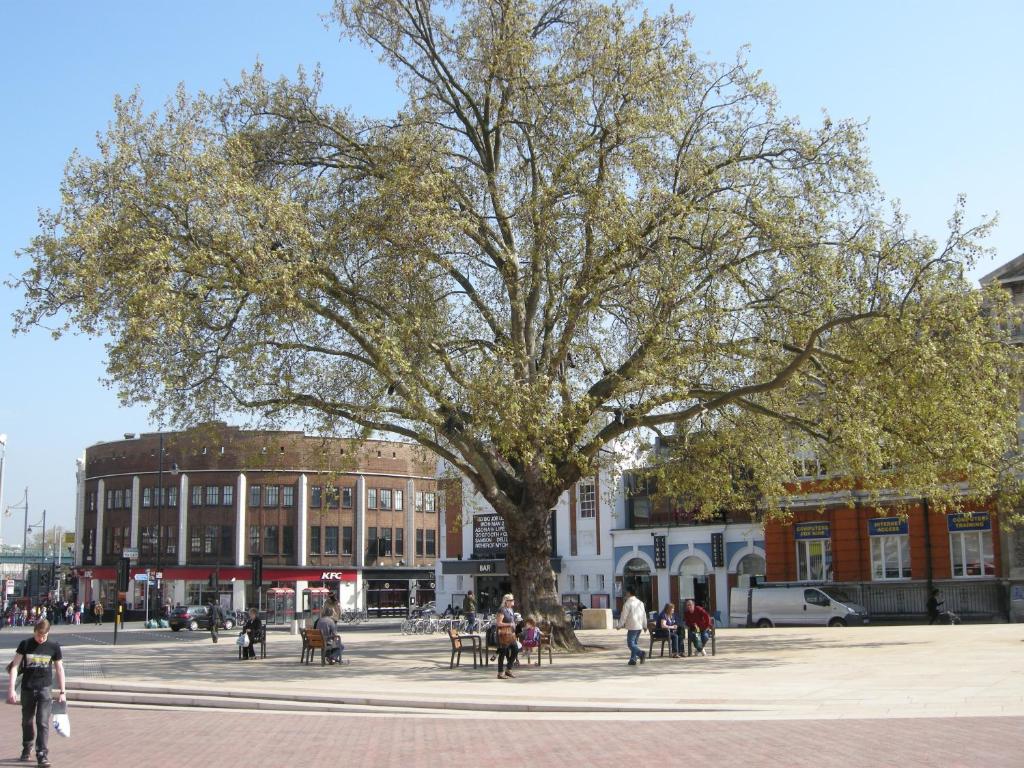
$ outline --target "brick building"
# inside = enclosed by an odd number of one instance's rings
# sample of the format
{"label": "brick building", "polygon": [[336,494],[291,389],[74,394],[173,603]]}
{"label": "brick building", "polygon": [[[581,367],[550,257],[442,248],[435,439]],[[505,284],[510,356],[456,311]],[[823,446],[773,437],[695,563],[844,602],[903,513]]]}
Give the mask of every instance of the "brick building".
{"label": "brick building", "polygon": [[[443,505],[433,457],[415,444],[372,440],[329,439],[282,431],[244,431],[218,423],[188,431],[144,434],[89,447],[79,462],[75,552],[79,601],[99,600],[109,607],[116,599],[116,564],[128,555],[132,579],[125,599],[130,609],[143,609],[150,584],[150,604],[204,604],[215,598],[228,609],[268,603],[281,620],[301,602],[304,589],[329,588],[340,596],[343,607],[368,610],[371,615],[404,614],[407,605],[433,599],[433,566],[437,557],[439,512]],[[251,583],[253,556],[262,558],[262,590],[258,595]],[[149,573],[149,582],[134,577]]]}

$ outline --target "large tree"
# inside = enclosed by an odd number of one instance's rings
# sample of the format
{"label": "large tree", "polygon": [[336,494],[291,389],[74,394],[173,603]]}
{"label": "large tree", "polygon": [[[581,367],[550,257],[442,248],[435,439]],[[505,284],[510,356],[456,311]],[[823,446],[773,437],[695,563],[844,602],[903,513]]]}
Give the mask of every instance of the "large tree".
{"label": "large tree", "polygon": [[269,82],[258,67],[218,94],[180,94],[157,113],[147,113],[138,94],[115,101],[115,116],[94,157],[75,155],[68,164],[60,210],[44,214],[21,284],[28,296],[17,325],[49,324],[109,337],[109,374],[127,402],[150,402],[159,418],[184,425],[229,412],[258,414],[328,432],[389,433],[417,441],[462,473],[505,520],[509,538],[508,564],[518,596],[532,613],[561,621],[546,529],[556,499],[628,435],[674,434],[678,455],[663,466],[664,485],[706,512],[754,498],[774,510],[792,476],[791,451],[803,441],[828,454],[831,468],[871,483],[942,492],[960,478],[986,493],[999,481],[999,459],[1015,439],[1016,369],[993,319],[1006,308],[995,293],[985,299],[962,278],[985,227],[965,228],[956,214],[944,246],[910,234],[898,211],[888,211],[870,172],[860,125],[826,118],[811,130],[777,112],[775,93],[742,60],[726,65],[702,61],[687,42],[687,18],[583,0],[516,1],[340,0],[332,13],[345,35],[374,48],[396,73],[406,105],[386,120],[363,118],[320,102],[321,74]]}

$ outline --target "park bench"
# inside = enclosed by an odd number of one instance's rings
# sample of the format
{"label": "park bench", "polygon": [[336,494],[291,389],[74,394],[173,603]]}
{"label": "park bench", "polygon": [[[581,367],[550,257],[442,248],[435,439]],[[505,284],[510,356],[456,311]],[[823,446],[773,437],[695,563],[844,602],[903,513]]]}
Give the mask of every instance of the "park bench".
{"label": "park bench", "polygon": [[666,643],[670,643],[670,637],[668,632],[664,630],[659,630],[656,621],[649,621],[647,627],[649,635],[649,648],[647,653],[648,657],[653,658],[653,647],[656,642],[660,642],[660,656],[664,657]]}
{"label": "park bench", "polygon": [[[256,635],[252,640],[252,642],[254,649],[258,646],[259,650],[259,658],[264,659],[266,658],[266,630],[264,626]],[[240,646],[238,648],[238,658],[242,660],[244,648]]]}
{"label": "park bench", "polygon": [[[552,663],[552,628],[549,622],[542,622],[537,626],[540,630],[540,637],[539,644],[537,648],[537,666],[541,666],[543,653],[546,648],[550,666]],[[528,655],[528,663],[530,658]]]}
{"label": "park bench", "polygon": [[300,663],[311,664],[315,650],[320,650],[321,665],[326,667],[326,644],[323,636],[320,630],[314,629],[304,629],[300,631],[302,639],[302,653],[300,659]]}
{"label": "park bench", "polygon": [[[710,629],[709,641],[705,646],[705,650],[710,649],[710,656],[716,656],[716,628],[713,618]],[[686,631],[686,656],[692,656],[694,652],[692,640],[689,631]]]}
{"label": "park bench", "polygon": [[[461,657],[463,650],[468,650],[472,652],[473,658],[473,667],[477,668],[479,660],[481,667],[485,665],[484,653],[479,636],[474,634],[461,635],[453,628],[448,628],[448,634],[451,644],[451,652],[450,669],[461,665]],[[466,644],[468,641],[468,648]]]}

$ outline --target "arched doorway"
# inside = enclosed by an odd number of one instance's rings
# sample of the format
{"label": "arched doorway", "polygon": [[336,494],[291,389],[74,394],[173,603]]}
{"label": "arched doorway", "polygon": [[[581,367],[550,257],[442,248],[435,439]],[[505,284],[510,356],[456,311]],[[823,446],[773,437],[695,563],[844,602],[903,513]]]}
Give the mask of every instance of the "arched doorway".
{"label": "arched doorway", "polygon": [[625,590],[630,588],[634,590],[638,598],[642,601],[649,611],[654,610],[651,573],[649,565],[642,558],[632,558],[623,568],[623,598],[625,598]]}
{"label": "arched doorway", "polygon": [[679,579],[679,598],[680,604],[687,599],[693,599],[696,603],[712,613],[714,612],[714,602],[711,585],[707,576],[704,561],[694,555],[684,558],[680,566]]}
{"label": "arched doorway", "polygon": [[736,584],[738,588],[747,589],[751,584],[752,577],[757,577],[759,581],[763,581],[765,576],[766,564],[764,557],[757,554],[751,553],[744,556],[737,565],[736,576]]}

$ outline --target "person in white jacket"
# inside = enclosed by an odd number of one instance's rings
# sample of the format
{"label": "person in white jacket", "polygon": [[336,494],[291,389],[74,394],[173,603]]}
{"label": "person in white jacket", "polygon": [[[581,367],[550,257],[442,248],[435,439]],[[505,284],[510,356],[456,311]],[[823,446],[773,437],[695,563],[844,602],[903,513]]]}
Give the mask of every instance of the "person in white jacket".
{"label": "person in white jacket", "polygon": [[630,650],[630,656],[629,665],[636,665],[638,658],[641,665],[646,660],[646,654],[640,648],[637,642],[641,633],[647,630],[647,615],[644,603],[637,598],[634,588],[627,588],[627,598],[623,605],[620,615],[619,628],[627,630],[627,645]]}

